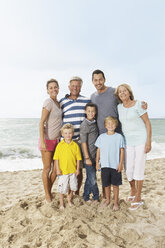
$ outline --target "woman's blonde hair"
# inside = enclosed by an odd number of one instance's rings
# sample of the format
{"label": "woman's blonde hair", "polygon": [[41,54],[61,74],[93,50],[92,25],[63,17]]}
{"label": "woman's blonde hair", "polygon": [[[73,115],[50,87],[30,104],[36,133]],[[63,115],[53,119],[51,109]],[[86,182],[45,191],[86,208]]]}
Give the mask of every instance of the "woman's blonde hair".
{"label": "woman's blonde hair", "polygon": [[117,128],[118,124],[118,120],[115,118],[111,116],[109,116],[105,118],[104,121],[104,126],[106,126],[106,124],[108,121],[112,121],[115,125]]}
{"label": "woman's blonde hair", "polygon": [[134,100],[134,97],[133,92],[131,88],[128,84],[122,84],[120,85],[116,88],[115,93],[114,93],[120,103],[122,102],[119,97],[118,95],[119,93],[119,89],[121,86],[125,87],[128,91],[130,95],[130,99],[133,100]]}

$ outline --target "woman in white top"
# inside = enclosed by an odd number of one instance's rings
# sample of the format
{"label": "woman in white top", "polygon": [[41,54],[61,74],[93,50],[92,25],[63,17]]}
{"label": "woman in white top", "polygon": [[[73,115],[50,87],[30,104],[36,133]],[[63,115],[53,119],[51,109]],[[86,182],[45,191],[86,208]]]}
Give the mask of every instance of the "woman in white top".
{"label": "woman in white top", "polygon": [[60,137],[60,129],[62,125],[62,112],[60,108],[60,106],[57,100],[57,96],[59,91],[59,85],[57,81],[58,80],[52,79],[46,83],[47,92],[49,95],[51,97],[45,100],[43,105],[39,129],[40,133],[39,148],[41,152],[43,164],[43,168],[42,177],[45,193],[45,197],[48,202],[51,202],[52,198],[51,191],[52,186],[56,178],[56,170],[53,166],[51,169],[51,165],[53,161],[53,155],[57,144],[58,144]]}
{"label": "woman in white top", "polygon": [[134,100],[134,96],[130,86],[126,84],[121,84],[123,85],[118,86],[115,92],[115,94],[121,104],[118,105],[119,120],[120,120],[122,126],[122,130],[125,138],[126,144],[126,174],[131,187],[131,193],[127,200],[132,201],[131,205],[130,210],[135,210],[144,203],[141,200],[141,193],[144,177],[145,163],[146,159],[146,155],[151,149],[151,125],[148,116],[147,111],[141,108],[141,102]]}

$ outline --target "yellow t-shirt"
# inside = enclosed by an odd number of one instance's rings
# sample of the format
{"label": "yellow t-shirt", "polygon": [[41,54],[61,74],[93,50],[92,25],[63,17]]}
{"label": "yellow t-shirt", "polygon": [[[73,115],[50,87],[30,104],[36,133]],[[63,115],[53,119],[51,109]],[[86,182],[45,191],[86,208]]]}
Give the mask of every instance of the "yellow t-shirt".
{"label": "yellow t-shirt", "polygon": [[67,143],[63,140],[57,145],[53,159],[55,160],[59,160],[59,165],[60,169],[62,172],[62,174],[66,174],[75,173],[76,171],[77,164],[77,160],[82,160],[80,149],[78,145],[72,140],[70,144]]}

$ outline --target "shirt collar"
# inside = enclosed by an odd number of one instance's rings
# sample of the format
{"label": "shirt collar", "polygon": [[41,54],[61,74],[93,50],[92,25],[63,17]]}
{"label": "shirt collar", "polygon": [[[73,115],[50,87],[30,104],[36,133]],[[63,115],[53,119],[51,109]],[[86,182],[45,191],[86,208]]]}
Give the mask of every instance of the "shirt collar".
{"label": "shirt collar", "polygon": [[73,139],[69,144],[67,143],[66,143],[64,139],[60,142],[63,144],[72,145],[73,143]]}

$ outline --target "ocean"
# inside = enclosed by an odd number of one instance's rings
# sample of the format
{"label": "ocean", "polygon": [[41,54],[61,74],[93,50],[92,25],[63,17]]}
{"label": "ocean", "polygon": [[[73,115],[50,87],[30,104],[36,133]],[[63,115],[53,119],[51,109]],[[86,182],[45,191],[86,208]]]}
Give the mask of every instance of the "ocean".
{"label": "ocean", "polygon": [[[0,172],[5,171],[31,170],[36,169],[42,169],[42,164],[40,152],[38,149],[39,127],[39,119],[37,118],[22,119],[16,118],[18,119],[0,119]],[[151,119],[152,129],[152,148],[151,152],[147,155],[147,159],[165,158],[165,119]]]}

